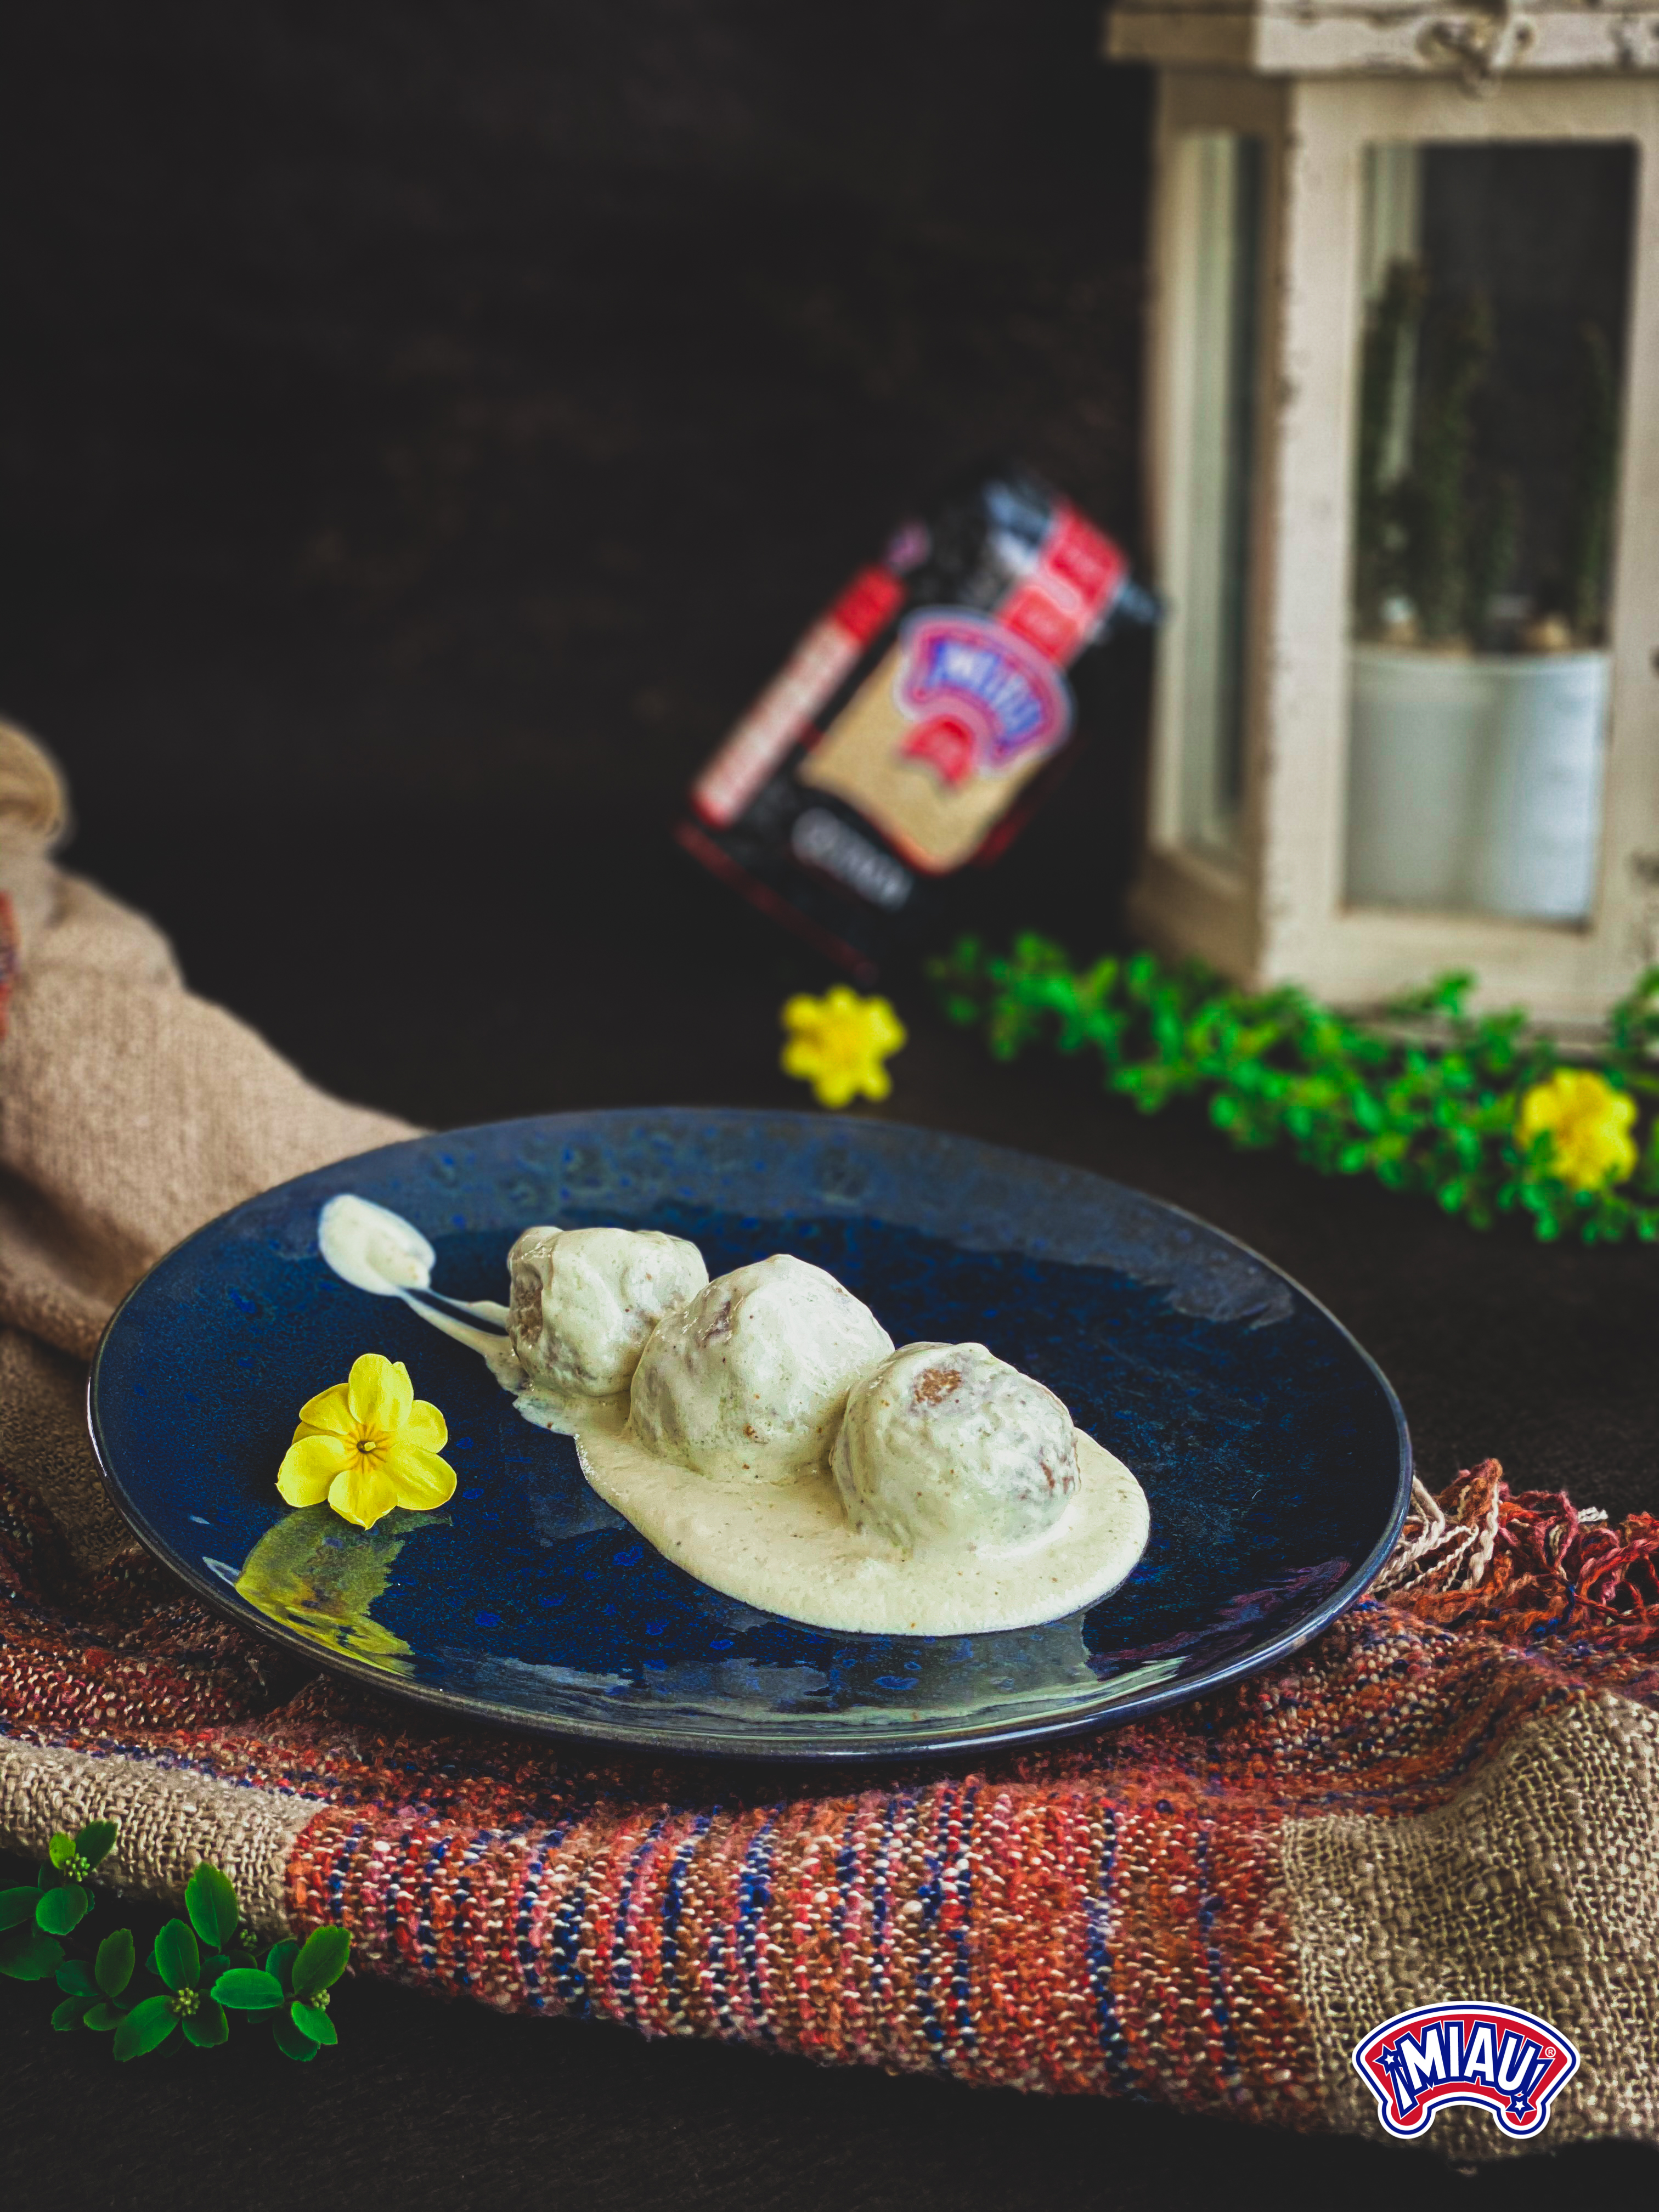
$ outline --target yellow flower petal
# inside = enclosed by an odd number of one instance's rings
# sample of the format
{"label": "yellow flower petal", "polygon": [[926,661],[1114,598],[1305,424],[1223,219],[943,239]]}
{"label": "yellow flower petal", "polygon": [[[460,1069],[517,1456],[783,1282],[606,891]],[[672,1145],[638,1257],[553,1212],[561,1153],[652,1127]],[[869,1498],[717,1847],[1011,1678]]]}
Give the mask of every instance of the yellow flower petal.
{"label": "yellow flower petal", "polygon": [[446,1419],[440,1409],[429,1401],[414,1400],[409,1418],[399,1436],[399,1443],[418,1446],[430,1451],[440,1451],[449,1439]]}
{"label": "yellow flower petal", "polygon": [[315,1504],[329,1493],[331,1485],[352,1455],[345,1440],[331,1435],[313,1435],[295,1442],[286,1453],[278,1471],[276,1486],[284,1501],[295,1507]]}
{"label": "yellow flower petal", "polygon": [[398,1505],[409,1510],[427,1511],[446,1504],[455,1491],[456,1477],[453,1468],[434,1453],[400,1438],[377,1455],[393,1488]]}
{"label": "yellow flower petal", "polygon": [[355,1360],[346,1388],[352,1420],[363,1428],[383,1434],[395,1433],[407,1421],[413,1402],[412,1387],[405,1366],[400,1362],[394,1364],[378,1353],[368,1353]]}
{"label": "yellow flower petal", "polygon": [[346,1384],[338,1383],[313,1397],[301,1407],[298,1418],[301,1426],[308,1431],[348,1435],[353,1425]]}
{"label": "yellow flower petal", "polygon": [[823,1055],[817,1045],[804,1037],[796,1037],[787,1043],[781,1056],[781,1066],[786,1073],[799,1079],[810,1081],[815,1079],[822,1064]]}
{"label": "yellow flower petal", "polygon": [[902,1048],[908,1041],[908,1033],[889,1001],[878,998],[869,1002],[872,1048],[883,1058]]}
{"label": "yellow flower petal", "polygon": [[826,1069],[818,1075],[813,1084],[814,1094],[820,1103],[833,1109],[841,1109],[849,1104],[859,1086],[855,1075],[844,1069]]}
{"label": "yellow flower petal", "polygon": [[392,1482],[381,1467],[366,1462],[361,1455],[353,1453],[344,1468],[335,1478],[327,1492],[329,1504],[343,1518],[365,1529],[393,1510],[398,1501]]}

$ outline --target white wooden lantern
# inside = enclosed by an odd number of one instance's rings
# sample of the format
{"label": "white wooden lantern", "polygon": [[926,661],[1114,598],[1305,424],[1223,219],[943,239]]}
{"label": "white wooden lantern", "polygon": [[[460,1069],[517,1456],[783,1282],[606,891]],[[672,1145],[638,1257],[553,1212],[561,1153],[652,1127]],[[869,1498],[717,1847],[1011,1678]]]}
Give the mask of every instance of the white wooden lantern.
{"label": "white wooden lantern", "polygon": [[1366,1004],[1449,966],[1474,969],[1485,1003],[1519,1000],[1563,1024],[1595,1017],[1659,951],[1659,4],[1453,7],[1358,0],[1127,0],[1108,20],[1109,54],[1156,65],[1158,84],[1148,406],[1152,565],[1171,612],[1159,641],[1147,844],[1133,912],[1146,938],[1256,986],[1293,980],[1339,1003]]}

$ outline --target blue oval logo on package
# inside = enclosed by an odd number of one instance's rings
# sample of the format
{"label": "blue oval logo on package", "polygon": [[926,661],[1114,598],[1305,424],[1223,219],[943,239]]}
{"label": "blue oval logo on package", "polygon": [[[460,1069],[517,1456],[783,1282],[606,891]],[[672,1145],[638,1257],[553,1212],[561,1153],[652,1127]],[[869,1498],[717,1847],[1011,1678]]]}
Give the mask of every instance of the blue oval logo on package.
{"label": "blue oval logo on package", "polygon": [[973,775],[996,775],[1048,755],[1067,736],[1073,714],[1071,689],[1058,668],[1024,639],[996,620],[964,610],[929,608],[911,616],[900,628],[901,662],[894,688],[898,706],[912,726],[901,747],[907,758],[926,760],[949,786],[958,786]]}
{"label": "blue oval logo on package", "polygon": [[1462,2104],[1486,2110],[1504,2135],[1517,2140],[1536,2137],[1547,2124],[1555,2096],[1579,2069],[1579,2055],[1570,2040],[1548,2022],[1517,2008],[1483,2002],[1455,2002],[1425,2007],[1397,2015],[1373,2030],[1353,2051],[1352,2063],[1377,2100],[1379,2120],[1390,2134],[1403,2140],[1421,2137],[1443,2106]]}

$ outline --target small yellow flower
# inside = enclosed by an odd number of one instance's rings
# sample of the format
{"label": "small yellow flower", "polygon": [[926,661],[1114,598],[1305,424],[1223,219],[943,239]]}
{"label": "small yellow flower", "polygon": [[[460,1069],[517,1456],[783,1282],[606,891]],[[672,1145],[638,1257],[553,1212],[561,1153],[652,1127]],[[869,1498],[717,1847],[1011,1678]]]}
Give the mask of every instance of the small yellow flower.
{"label": "small yellow flower", "polygon": [[405,1364],[371,1352],[355,1360],[348,1381],[317,1395],[302,1407],[292,1443],[279,1468],[276,1487],[286,1502],[296,1508],[315,1504],[325,1498],[337,1513],[360,1528],[368,1528],[396,1507],[422,1512],[447,1503],[456,1486],[455,1473],[437,1453],[448,1439],[445,1418],[434,1405],[415,1399]]}
{"label": "small yellow flower", "polygon": [[1551,1144],[1549,1166],[1562,1182],[1580,1191],[1592,1191],[1628,1178],[1638,1164],[1638,1149],[1631,1132],[1637,1111],[1635,1100],[1593,1071],[1562,1068],[1523,1094],[1516,1122],[1517,1139],[1524,1148],[1541,1133],[1547,1133]]}
{"label": "small yellow flower", "polygon": [[891,1081],[882,1062],[906,1043],[906,1032],[888,1000],[881,997],[863,998],[845,985],[833,987],[821,1000],[803,994],[792,997],[782,1008],[781,1023],[789,1037],[780,1059],[785,1073],[811,1084],[819,1103],[830,1109],[844,1109],[856,1095],[879,1101],[890,1095]]}

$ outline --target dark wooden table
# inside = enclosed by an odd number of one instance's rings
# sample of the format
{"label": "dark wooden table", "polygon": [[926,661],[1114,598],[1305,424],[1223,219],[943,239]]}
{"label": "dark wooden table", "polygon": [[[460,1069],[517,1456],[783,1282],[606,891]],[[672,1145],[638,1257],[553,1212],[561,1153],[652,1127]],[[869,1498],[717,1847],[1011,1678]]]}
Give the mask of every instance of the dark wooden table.
{"label": "dark wooden table", "polygon": [[[696,2044],[648,2045],[611,2027],[507,2018],[365,1983],[352,1985],[342,2047],[302,2074],[246,2039],[210,2064],[112,2065],[105,2045],[43,2033],[39,1992],[0,1984],[0,2093],[8,2196],[19,2206],[121,2207],[563,2204],[649,2209],[720,2203],[807,2212],[921,2207],[1188,2206],[1340,2194],[1345,2208],[1554,2203],[1562,2193],[1632,2199],[1659,2181],[1659,2160],[1629,2144],[1587,2147],[1463,2178],[1425,2153],[1289,2136],[1146,2108],[981,2093]],[[811,970],[656,842],[604,822],[553,834],[487,821],[403,823],[409,851],[443,855],[441,897],[314,903],[288,890],[290,830],[276,816],[234,841],[135,837],[94,816],[79,858],[167,922],[198,985],[242,1010],[323,1083],[425,1121],[453,1123],[539,1109],[643,1102],[807,1103],[775,1069],[777,1006]],[[1236,1233],[1289,1269],[1357,1332],[1400,1390],[1425,1479],[1437,1486],[1476,1456],[1498,1455],[1519,1486],[1561,1486],[1615,1513],[1659,1503],[1651,1401],[1659,1253],[1542,1249],[1514,1233],[1481,1239],[1419,1204],[1312,1177],[1277,1156],[1237,1156],[1191,1113],[1147,1120],[1103,1099],[1085,1071],[1039,1059],[1006,1069],[933,1016],[921,986],[902,975],[892,985],[915,1035],[896,1065],[892,1117],[953,1128],[1073,1161],[1172,1199]],[[343,988],[351,967],[377,978],[375,994]]]}

